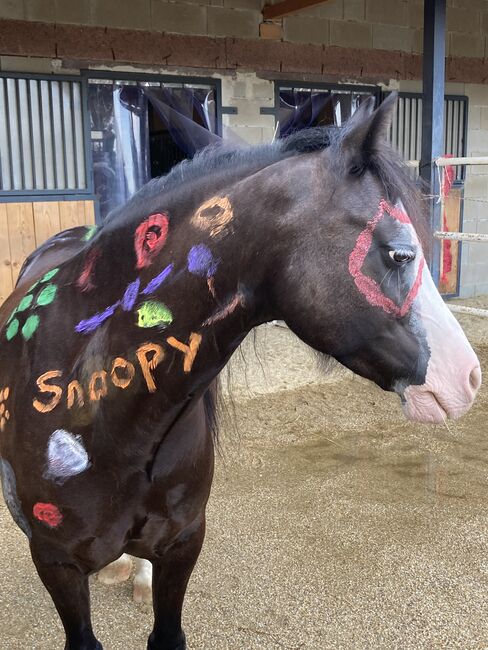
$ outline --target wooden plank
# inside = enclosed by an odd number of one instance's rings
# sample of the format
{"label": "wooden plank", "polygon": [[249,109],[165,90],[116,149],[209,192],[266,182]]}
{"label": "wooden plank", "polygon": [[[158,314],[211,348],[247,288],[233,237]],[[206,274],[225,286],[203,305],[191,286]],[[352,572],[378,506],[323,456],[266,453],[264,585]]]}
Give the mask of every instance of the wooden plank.
{"label": "wooden plank", "polygon": [[7,213],[6,204],[0,204],[0,304],[3,303],[13,290],[13,286],[11,262],[10,242],[9,242]]}
{"label": "wooden plank", "polygon": [[488,309],[475,308],[459,305],[447,304],[450,310],[455,313],[463,313],[472,315],[482,317],[488,318]]}
{"label": "wooden plank", "polygon": [[49,238],[58,233],[61,229],[60,222],[59,207],[58,202],[53,201],[51,202],[37,202],[33,204],[33,211],[35,232],[36,246],[39,246]]}
{"label": "wooden plank", "polygon": [[59,203],[60,222],[61,230],[63,230],[77,226],[85,226],[85,212],[84,201],[64,201]]}
{"label": "wooden plank", "polygon": [[450,240],[465,241],[469,242],[488,243],[488,234],[472,233],[449,232],[445,231],[434,231],[434,237],[438,239]]}
{"label": "wooden plank", "polygon": [[323,4],[328,0],[284,0],[276,4],[264,6],[262,13],[264,20],[271,20],[283,17],[318,4]]}
{"label": "wooden plank", "polygon": [[22,264],[25,259],[36,247],[33,211],[33,204],[27,203],[6,203],[9,236],[12,268],[12,282],[16,282]]}
{"label": "wooden plank", "polygon": [[[441,244],[440,274],[439,289],[442,294],[452,294],[457,292],[458,286],[459,241],[448,240],[444,240]],[[446,222],[443,227],[450,232],[459,232],[460,228],[462,189],[457,187],[452,187],[447,198],[443,199]],[[446,268],[443,260],[446,259]]]}
{"label": "wooden plank", "polygon": [[438,158],[435,162],[438,167],[443,167],[461,165],[488,165],[488,157],[484,156],[478,157],[448,157],[446,158],[442,157]]}
{"label": "wooden plank", "polygon": [[84,202],[85,212],[85,221],[86,225],[94,225],[95,223],[95,210],[94,201],[86,201]]}

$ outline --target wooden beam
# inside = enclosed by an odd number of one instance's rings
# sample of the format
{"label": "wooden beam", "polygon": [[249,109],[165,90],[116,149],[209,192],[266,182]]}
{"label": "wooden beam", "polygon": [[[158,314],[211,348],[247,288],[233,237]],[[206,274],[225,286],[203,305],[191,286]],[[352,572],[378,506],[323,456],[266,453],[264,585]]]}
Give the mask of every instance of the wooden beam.
{"label": "wooden beam", "polygon": [[270,20],[277,19],[310,7],[326,2],[328,0],[283,0],[277,4],[264,6],[262,13],[264,20]]}

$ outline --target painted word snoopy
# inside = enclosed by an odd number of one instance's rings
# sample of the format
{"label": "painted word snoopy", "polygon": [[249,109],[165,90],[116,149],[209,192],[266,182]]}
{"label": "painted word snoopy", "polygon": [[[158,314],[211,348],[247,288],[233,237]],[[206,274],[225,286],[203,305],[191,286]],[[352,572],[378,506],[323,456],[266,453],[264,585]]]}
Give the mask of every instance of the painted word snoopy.
{"label": "painted word snoopy", "polygon": [[[33,408],[41,413],[47,413],[53,411],[61,402],[66,393],[66,407],[71,410],[74,406],[81,408],[88,402],[96,402],[107,396],[110,382],[114,387],[124,390],[130,386],[136,374],[136,365],[123,357],[119,356],[114,358],[109,368],[94,371],[85,387],[76,379],[71,379],[67,385],[66,391],[59,382],[63,379],[63,370],[50,370],[39,376],[36,382],[40,395],[33,400]],[[146,342],[138,347],[135,352],[135,357],[147,387],[148,392],[153,393],[157,388],[152,372],[163,360],[165,356],[165,349],[157,343]],[[203,336],[197,333],[192,333],[187,344],[180,341],[173,337],[167,338],[165,343],[183,353],[183,370],[186,374],[190,372]]]}

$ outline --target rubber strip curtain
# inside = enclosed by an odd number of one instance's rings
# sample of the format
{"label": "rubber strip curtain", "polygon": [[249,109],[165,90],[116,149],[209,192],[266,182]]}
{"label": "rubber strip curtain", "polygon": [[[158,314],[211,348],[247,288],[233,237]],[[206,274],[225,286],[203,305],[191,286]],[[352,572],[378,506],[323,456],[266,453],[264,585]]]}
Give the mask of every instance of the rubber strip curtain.
{"label": "rubber strip curtain", "polygon": [[356,110],[363,99],[369,96],[367,93],[333,92],[327,90],[283,89],[280,92],[280,104],[278,117],[280,125],[280,138],[302,129],[315,126],[326,126],[330,125],[341,126],[351,115]]}
{"label": "rubber strip curtain", "polygon": [[92,137],[91,142],[95,188],[100,204],[100,212],[102,219],[112,210],[122,204],[150,179],[150,150],[148,110],[150,104],[167,129],[175,143],[186,157],[191,157],[201,148],[220,139],[216,134],[215,111],[212,91],[204,88],[164,88],[157,86],[145,86],[107,82],[90,84],[89,91],[89,107]]}

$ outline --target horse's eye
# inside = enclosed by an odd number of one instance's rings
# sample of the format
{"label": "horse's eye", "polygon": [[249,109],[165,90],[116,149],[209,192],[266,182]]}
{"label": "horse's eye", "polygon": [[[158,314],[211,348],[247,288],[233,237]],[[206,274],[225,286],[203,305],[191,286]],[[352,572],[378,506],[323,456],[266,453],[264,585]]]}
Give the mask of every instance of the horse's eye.
{"label": "horse's eye", "polygon": [[399,264],[405,264],[414,260],[415,258],[415,251],[407,249],[398,249],[394,250],[390,250],[389,255],[393,261]]}

